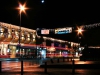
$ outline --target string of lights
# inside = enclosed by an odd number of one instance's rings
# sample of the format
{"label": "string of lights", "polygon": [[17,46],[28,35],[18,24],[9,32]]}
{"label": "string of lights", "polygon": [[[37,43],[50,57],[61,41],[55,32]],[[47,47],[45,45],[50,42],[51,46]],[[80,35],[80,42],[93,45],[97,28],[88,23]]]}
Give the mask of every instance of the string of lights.
{"label": "string of lights", "polygon": [[81,29],[89,29],[93,28],[98,27],[100,26],[100,23],[93,23],[95,24],[83,25],[79,26],[83,28]]}

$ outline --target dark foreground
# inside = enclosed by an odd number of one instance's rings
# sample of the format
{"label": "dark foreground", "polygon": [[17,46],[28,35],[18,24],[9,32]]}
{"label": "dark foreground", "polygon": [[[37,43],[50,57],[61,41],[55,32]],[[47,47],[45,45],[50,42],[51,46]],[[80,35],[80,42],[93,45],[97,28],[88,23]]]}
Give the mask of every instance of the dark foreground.
{"label": "dark foreground", "polygon": [[[35,68],[29,71],[30,70],[27,70],[25,71],[23,75],[100,75],[100,71],[96,69],[76,69],[74,74],[72,73],[72,69],[62,69],[58,68],[60,69],[56,68],[48,68],[47,73],[45,73],[43,68]],[[11,71],[7,71],[0,73],[0,75],[21,75],[19,70],[15,70],[17,71],[13,70]]]}
{"label": "dark foreground", "polygon": [[[23,75],[100,75],[100,65],[98,64],[78,64],[74,65],[74,68],[71,64],[67,65],[69,64],[63,64],[59,63],[62,65],[54,65],[56,64],[51,65],[47,65],[46,67],[47,71],[45,71],[45,66],[43,65],[39,67],[27,66],[29,67],[24,67],[24,70]],[[21,68],[19,67],[11,67],[13,68],[7,67],[9,68],[4,68],[2,69],[2,73],[0,73],[0,75],[21,75]]]}
{"label": "dark foreground", "polygon": [[[74,65],[73,66],[72,61],[68,61],[70,62],[66,61],[65,62],[59,61],[60,62],[56,61],[53,61],[53,63],[50,61],[48,61],[46,67],[45,64],[43,64],[40,66],[33,65],[35,64],[32,62],[28,62],[30,61],[22,63],[24,64],[23,66],[24,70],[23,75],[100,75],[100,61],[75,61]],[[20,62],[11,62],[13,61],[9,62],[5,61],[3,62],[2,63],[2,73],[1,71],[0,75],[21,75],[21,66]],[[44,70],[46,69],[47,71]]]}
{"label": "dark foreground", "polygon": [[[73,66],[74,68],[77,69],[100,69],[100,64],[83,64],[85,65],[81,64],[78,64],[74,65],[74,66],[70,64],[68,65],[69,64],[64,65],[62,64],[60,65],[48,65],[45,67],[50,68],[61,68],[72,69]],[[44,65],[39,66],[42,68],[43,68],[46,66]]]}

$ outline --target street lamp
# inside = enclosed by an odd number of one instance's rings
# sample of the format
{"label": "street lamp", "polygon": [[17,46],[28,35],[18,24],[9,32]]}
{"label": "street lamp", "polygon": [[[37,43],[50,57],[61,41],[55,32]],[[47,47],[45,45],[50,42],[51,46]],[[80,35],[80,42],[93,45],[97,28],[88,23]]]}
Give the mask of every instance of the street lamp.
{"label": "street lamp", "polygon": [[[78,39],[81,39],[80,34],[81,36],[83,31],[82,27],[78,27],[77,31],[78,37]],[[79,42],[79,41],[78,40],[78,42]]]}
{"label": "street lamp", "polygon": [[78,35],[82,34],[80,35],[82,35],[83,29],[82,28],[78,28],[77,33],[78,31]]}
{"label": "street lamp", "polygon": [[20,20],[19,33],[19,46],[18,44],[19,48],[19,52],[20,50],[20,41],[21,29],[21,16],[22,12],[26,14],[25,10],[29,9],[26,7],[26,1],[23,5],[20,3],[19,2],[19,7],[17,9],[19,10]]}
{"label": "street lamp", "polygon": [[82,32],[85,31],[81,28],[83,27],[77,27],[77,31],[78,39],[78,50],[80,47],[80,42],[81,36],[79,35],[83,35]]}

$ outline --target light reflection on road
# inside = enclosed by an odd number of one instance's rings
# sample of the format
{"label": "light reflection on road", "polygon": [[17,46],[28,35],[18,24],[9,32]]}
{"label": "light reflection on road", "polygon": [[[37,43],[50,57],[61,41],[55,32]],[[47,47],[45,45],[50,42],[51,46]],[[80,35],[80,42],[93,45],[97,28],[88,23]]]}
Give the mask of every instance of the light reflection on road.
{"label": "light reflection on road", "polygon": [[[31,70],[28,70],[29,68],[25,71],[28,71],[24,73],[24,75],[28,75],[28,74],[33,75],[33,74],[36,75],[72,75],[72,69],[65,69],[55,68],[57,69],[53,68],[48,68],[47,72],[48,70],[48,74],[46,74],[44,73],[44,69],[42,68],[31,68]],[[100,75],[100,71],[99,70],[91,69],[77,69],[76,68],[75,73],[74,75]],[[13,72],[17,73],[15,74],[13,74],[12,71],[6,71],[9,73],[12,73],[8,75],[17,75],[16,74],[19,75],[20,75],[19,71],[21,70],[17,69],[16,72],[14,69]],[[0,74],[1,75],[4,75],[4,73],[3,71],[3,74]],[[6,75],[7,75],[9,74],[5,74]],[[26,73],[27,73],[27,74],[26,74]]]}
{"label": "light reflection on road", "polygon": [[[18,68],[17,69],[19,68],[20,70],[21,66],[21,62],[17,61],[3,61],[2,64],[2,70],[10,70]],[[27,62],[24,61],[23,63],[24,69],[28,67],[39,67],[40,65],[38,63],[34,62],[29,62],[25,61]]]}
{"label": "light reflection on road", "polygon": [[[5,71],[9,71],[7,70],[12,71],[13,69],[13,71],[17,70],[15,71],[20,71],[21,67],[21,62],[19,61],[2,61],[2,70]],[[24,71],[28,71],[39,70],[35,68],[37,68],[40,66],[39,63],[32,61],[25,61],[23,62],[24,70]],[[75,64],[91,64],[94,62],[90,61],[79,61],[79,59],[75,59]],[[64,62],[62,62],[62,60],[58,63],[57,62],[57,60],[54,61],[53,65],[58,64],[68,64],[72,64],[72,61],[67,61],[67,60]],[[52,64],[50,61],[46,63],[48,64],[47,65],[51,64],[50,65]],[[82,72],[84,71],[80,70],[78,71]],[[39,68],[39,69],[40,69],[41,68]]]}
{"label": "light reflection on road", "polygon": [[[30,75],[32,75],[34,71],[34,74],[37,73],[36,75],[46,75],[48,74],[44,74],[44,70],[44,68],[39,68],[39,64],[38,64],[35,62],[33,62],[25,61],[23,65],[24,65],[24,70],[25,72],[29,72]],[[17,73],[21,71],[20,66],[21,66],[21,62],[17,61],[3,61],[2,64],[2,69],[3,73],[8,72],[16,72]],[[48,75],[72,75],[71,72],[72,74],[72,69],[60,68],[62,69],[58,68],[49,68],[47,69],[48,73],[51,73]],[[100,71],[97,69],[75,69],[75,74],[73,75],[99,75],[100,73]],[[94,62],[90,61],[81,61],[77,60],[76,62],[75,60],[75,64],[90,64]],[[72,65],[72,62],[67,62],[67,61],[64,63],[71,63]],[[16,75],[14,74],[8,74],[11,75]],[[43,73],[43,74],[37,74],[39,73]],[[4,75],[5,74],[0,74],[0,75]],[[27,75],[29,73],[25,74]],[[21,74],[16,74],[19,75]],[[6,73],[5,75],[7,75]]]}

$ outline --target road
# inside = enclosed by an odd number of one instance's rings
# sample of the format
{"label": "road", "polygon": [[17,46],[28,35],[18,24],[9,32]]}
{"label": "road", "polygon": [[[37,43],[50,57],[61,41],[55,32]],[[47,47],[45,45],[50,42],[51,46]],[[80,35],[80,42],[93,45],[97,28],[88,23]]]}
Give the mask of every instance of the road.
{"label": "road", "polygon": [[[44,72],[44,67],[40,67],[38,63],[39,62],[34,62],[30,61],[32,62],[26,61],[25,60],[23,64],[24,66],[24,75],[30,75],[28,74],[33,75],[99,75],[100,74],[100,70],[99,72],[100,69],[96,69],[91,68],[90,70],[90,68],[86,69],[82,68],[81,69],[75,68],[75,74],[72,74],[72,70],[72,66],[71,66],[71,68],[67,68],[69,64],[70,65],[72,65],[72,63],[72,61],[66,61],[64,62],[61,60],[60,59],[58,64],[57,60],[53,60],[53,63],[51,63],[51,61],[46,62],[49,64],[46,64],[51,66],[52,64],[52,67],[50,68],[47,67],[47,73]],[[21,68],[20,65],[21,67],[21,62],[19,61],[3,61],[2,64],[2,73],[0,73],[0,75],[20,75]],[[86,64],[90,64],[97,63],[97,61],[93,62],[95,61],[88,61],[84,62],[84,61],[75,60],[75,64],[78,65],[80,64],[84,66]],[[63,68],[60,68],[63,64],[64,67],[65,66],[67,64],[67,67],[65,68],[61,67]],[[61,66],[58,68],[56,67],[55,68],[55,64],[57,66]],[[96,67],[99,67],[97,64]],[[87,65],[86,67],[88,67]]]}
{"label": "road", "polygon": [[[67,61],[67,60],[64,61],[62,59],[59,60],[59,63],[57,59],[55,60],[54,58],[52,61],[54,62],[51,62],[51,60],[46,61],[47,62],[47,66],[53,67],[54,68],[55,67],[56,68],[56,67],[63,67],[64,66],[66,67],[66,66],[68,67],[69,66],[71,67],[72,63],[71,59],[70,61]],[[20,61],[2,61],[2,69],[7,69],[7,68],[20,68],[21,67],[21,62]],[[96,64],[97,65],[98,64],[98,66],[100,66],[100,61],[80,61],[78,59],[75,59],[75,62],[74,62],[75,65],[79,65],[79,68],[81,65],[84,65],[87,66],[87,65],[90,65],[91,66],[90,64]],[[34,62],[34,61],[23,61],[23,66],[25,69],[26,67],[39,67],[40,66],[39,61]],[[41,66],[44,66],[44,64],[42,64]],[[83,67],[84,67],[84,66]]]}
{"label": "road", "polygon": [[[58,68],[60,69],[56,68],[57,69],[53,68],[49,68],[47,69],[47,73],[45,73],[43,68],[29,68],[25,69],[24,70],[24,75],[99,75],[100,73],[100,71],[95,69],[76,69],[74,74],[72,74],[72,69],[62,69]],[[16,68],[17,69],[8,70],[10,71],[5,71],[1,73],[0,74],[1,75],[20,75],[20,69]],[[31,69],[32,70],[29,70],[27,69]]]}

